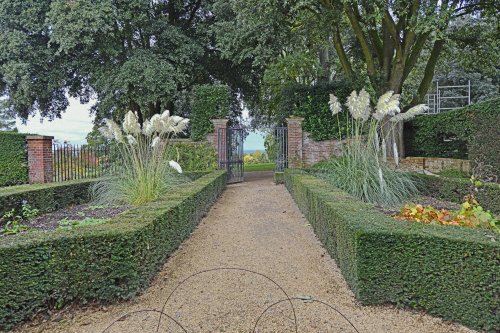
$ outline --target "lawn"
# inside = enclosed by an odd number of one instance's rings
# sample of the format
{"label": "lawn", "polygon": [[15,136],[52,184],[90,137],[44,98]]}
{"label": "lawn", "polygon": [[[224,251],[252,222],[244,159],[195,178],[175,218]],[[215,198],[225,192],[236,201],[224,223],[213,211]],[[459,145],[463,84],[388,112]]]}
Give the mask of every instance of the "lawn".
{"label": "lawn", "polygon": [[244,170],[245,172],[262,171],[273,171],[275,166],[275,163],[260,163],[256,164],[244,164]]}

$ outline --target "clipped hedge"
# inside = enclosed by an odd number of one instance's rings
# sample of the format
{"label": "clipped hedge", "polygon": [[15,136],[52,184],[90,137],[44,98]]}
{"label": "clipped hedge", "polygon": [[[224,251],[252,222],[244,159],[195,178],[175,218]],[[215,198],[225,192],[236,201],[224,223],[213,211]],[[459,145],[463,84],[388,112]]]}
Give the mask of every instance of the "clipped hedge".
{"label": "clipped hedge", "polygon": [[173,141],[169,147],[169,158],[178,161],[184,171],[192,172],[193,171],[212,171],[216,170],[218,166],[217,161],[217,154],[214,146],[208,142],[194,142],[190,140],[176,140],[178,141]]}
{"label": "clipped hedge", "polygon": [[[431,196],[435,198],[460,204],[464,202],[464,197],[469,194],[470,183],[469,179],[456,178],[440,177],[422,174],[412,174],[412,175],[419,190],[422,195]],[[492,183],[484,183],[483,185],[475,195],[479,203],[484,209],[489,210],[500,215],[500,184]]]}
{"label": "clipped hedge", "polygon": [[180,186],[177,191],[167,194],[156,201],[120,214],[109,223],[61,231],[24,233],[13,237],[0,238],[0,321],[0,329],[8,329],[17,324],[32,317],[40,309],[57,306],[73,301],[94,301],[107,302],[131,298],[148,285],[167,259],[190,234],[224,189],[226,184],[226,173],[217,171],[201,177],[190,183]]}
{"label": "clipped hedge", "polygon": [[405,124],[405,147],[407,156],[439,157],[465,159],[469,159],[475,163],[480,162],[492,166],[495,174],[500,175],[500,129],[500,97],[486,101],[481,102],[459,109],[434,115],[426,115],[420,116]]}
{"label": "clipped hedge", "polygon": [[213,132],[213,125],[211,122],[212,119],[223,118],[229,117],[231,104],[231,93],[230,88],[226,85],[214,85],[206,84],[195,87],[193,94],[192,114],[190,118],[191,130],[191,138],[195,141],[204,140],[209,133]]}
{"label": "clipped hedge", "polygon": [[23,201],[27,201],[31,206],[38,209],[40,213],[44,213],[64,208],[71,205],[85,203],[90,200],[89,188],[98,180],[95,179],[80,180],[57,183],[39,184],[30,184],[8,187],[0,189],[0,216],[10,209],[14,208],[19,211]]}
{"label": "clipped hedge", "polygon": [[316,177],[286,169],[285,174],[285,184],[326,249],[336,261],[345,279],[359,301],[364,304],[379,304],[390,303],[422,310],[445,319],[457,321],[472,328],[494,332],[500,329],[499,300],[500,281],[499,277],[500,244],[498,236],[486,230],[436,225],[426,225],[413,222],[397,221],[375,210],[372,205],[360,202]]}
{"label": "clipped hedge", "polygon": [[13,185],[24,184],[28,182],[28,169],[26,143],[26,134],[22,134],[15,132],[0,132],[0,187]]}

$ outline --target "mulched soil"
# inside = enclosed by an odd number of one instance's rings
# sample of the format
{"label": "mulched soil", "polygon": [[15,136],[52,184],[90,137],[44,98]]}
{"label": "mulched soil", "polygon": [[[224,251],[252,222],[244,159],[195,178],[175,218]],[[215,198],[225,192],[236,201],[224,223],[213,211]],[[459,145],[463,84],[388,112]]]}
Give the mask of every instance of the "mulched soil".
{"label": "mulched soil", "polygon": [[[460,210],[461,205],[452,202],[440,200],[432,197],[426,196],[420,196],[407,203],[414,203],[423,205],[425,207],[429,205],[439,210],[443,209],[450,210]],[[392,216],[400,213],[400,209],[405,206],[403,205],[396,207],[389,207],[375,206],[377,210],[388,215]]]}
{"label": "mulched soil", "polygon": [[28,226],[31,229],[44,230],[49,231],[54,230],[60,226],[59,222],[64,219],[71,220],[83,220],[87,218],[100,219],[106,219],[111,218],[131,208],[127,205],[119,206],[94,206],[90,204],[83,204],[81,205],[76,205],[64,208],[57,211],[41,215],[29,221],[26,221],[21,224]]}

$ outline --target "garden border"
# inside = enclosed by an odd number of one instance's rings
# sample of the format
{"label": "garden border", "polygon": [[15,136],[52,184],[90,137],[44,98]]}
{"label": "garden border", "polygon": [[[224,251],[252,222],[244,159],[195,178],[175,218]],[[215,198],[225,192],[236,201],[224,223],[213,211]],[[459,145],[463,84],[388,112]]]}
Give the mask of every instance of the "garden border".
{"label": "garden border", "polygon": [[214,171],[178,188],[176,192],[166,194],[154,202],[129,210],[112,219],[109,223],[66,230],[47,232],[39,231],[0,238],[0,291],[0,330],[9,328],[31,318],[41,310],[48,308],[59,308],[68,302],[79,301],[86,302],[91,301],[110,302],[133,297],[146,288],[167,259],[191,233],[225,188],[228,176],[222,171]]}
{"label": "garden border", "polygon": [[495,234],[483,229],[422,224],[408,221],[396,221],[378,211],[371,205],[353,198],[316,177],[297,170],[285,170],[285,185],[328,252],[336,261],[345,279],[359,301],[364,304],[378,304],[391,303],[401,306],[424,310],[428,313],[449,320],[454,320],[472,328],[493,331],[500,329],[498,290],[500,286],[498,261],[500,257],[500,239]]}

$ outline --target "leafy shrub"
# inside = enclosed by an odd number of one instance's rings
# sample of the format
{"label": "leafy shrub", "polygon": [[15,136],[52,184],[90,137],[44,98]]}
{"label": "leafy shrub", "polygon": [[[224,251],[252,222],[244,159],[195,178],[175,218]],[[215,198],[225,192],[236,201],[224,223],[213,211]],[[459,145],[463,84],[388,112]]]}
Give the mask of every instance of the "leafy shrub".
{"label": "leafy shrub", "polygon": [[216,151],[213,145],[207,142],[188,142],[179,141],[177,142],[172,142],[170,146],[167,159],[176,160],[182,167],[184,171],[212,171],[217,169],[217,158]]}
{"label": "leafy shrub", "polygon": [[0,218],[0,226],[3,225],[3,228],[0,228],[0,234],[10,235],[19,233],[28,230],[28,226],[22,224],[22,222],[30,220],[37,216],[39,212],[39,210],[31,206],[27,201],[23,201],[21,205],[20,211],[16,211],[16,208],[13,208],[3,214]]}
{"label": "leafy shrub", "polygon": [[210,120],[220,118],[225,118],[229,117],[231,102],[231,95],[230,88],[226,85],[211,85],[207,84],[198,86],[194,89],[193,96],[193,102],[191,118],[191,138],[195,141],[205,140],[207,134],[211,133],[214,129]]}
{"label": "leafy shrub", "polygon": [[26,134],[22,134],[15,132],[0,132],[0,186],[4,186],[24,184],[28,182],[28,169],[26,143]]}
{"label": "leafy shrub", "polygon": [[327,251],[336,261],[343,275],[356,298],[363,304],[380,304],[391,303],[401,306],[424,310],[429,314],[456,321],[472,328],[494,332],[500,330],[500,318],[498,314],[498,259],[500,255],[500,240],[498,235],[484,229],[422,224],[395,220],[376,210],[370,205],[357,200],[320,179],[288,168],[285,172],[285,184]]}
{"label": "leafy shrub", "polygon": [[[38,231],[0,238],[0,311],[0,331],[9,329],[14,325],[29,319],[41,310],[74,301],[91,301],[110,302],[133,297],[146,288],[167,259],[191,233],[200,220],[224,189],[226,184],[226,173],[217,171],[201,177],[190,183],[182,185],[174,192],[163,195],[158,200],[130,210],[112,219],[107,223],[54,231],[49,233]],[[11,271],[15,266],[15,274]]]}
{"label": "leafy shrub", "polygon": [[405,140],[406,152],[408,156],[446,157],[464,159],[469,159],[475,164],[479,162],[492,166],[495,174],[500,176],[500,132],[498,124],[500,123],[500,97],[483,102],[478,103],[459,109],[434,115],[421,116],[408,123],[405,129]]}
{"label": "leafy shrub", "polygon": [[303,117],[304,121],[302,124],[304,130],[310,133],[312,138],[317,141],[339,138],[339,132],[344,138],[348,132],[347,123],[350,117],[348,113],[343,113],[339,115],[339,120],[333,115],[329,109],[328,102],[329,94],[335,94],[342,104],[346,103],[347,98],[353,89],[360,89],[362,85],[341,81],[343,82],[321,83],[314,86],[296,84],[285,86],[282,91],[282,95],[280,106],[280,118],[276,120],[279,123],[285,123],[285,118],[289,117],[293,115]]}
{"label": "leafy shrub", "polygon": [[446,169],[439,172],[438,175],[443,177],[454,178],[469,179],[471,175],[467,172],[461,170],[455,169]]}

